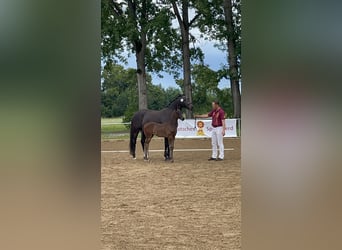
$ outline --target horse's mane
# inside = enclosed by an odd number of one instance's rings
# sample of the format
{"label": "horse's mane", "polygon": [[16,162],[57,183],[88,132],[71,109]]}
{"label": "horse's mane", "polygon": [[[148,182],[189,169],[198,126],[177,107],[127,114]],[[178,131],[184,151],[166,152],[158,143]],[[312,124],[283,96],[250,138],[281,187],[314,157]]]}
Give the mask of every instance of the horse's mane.
{"label": "horse's mane", "polygon": [[180,94],[172,100],[168,105],[167,107],[169,107],[173,104],[174,104],[175,101],[182,96],[185,96],[182,94]]}

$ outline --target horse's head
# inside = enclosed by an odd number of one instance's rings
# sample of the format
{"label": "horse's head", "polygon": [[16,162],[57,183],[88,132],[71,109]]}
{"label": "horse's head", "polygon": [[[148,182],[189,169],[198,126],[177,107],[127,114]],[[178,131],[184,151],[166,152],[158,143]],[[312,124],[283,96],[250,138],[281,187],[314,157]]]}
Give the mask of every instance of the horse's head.
{"label": "horse's head", "polygon": [[193,109],[192,103],[187,100],[185,95],[180,95],[169,105],[172,106],[176,109],[180,109],[185,108],[191,110]]}
{"label": "horse's head", "polygon": [[182,110],[176,110],[177,118],[183,121],[184,121],[185,118],[184,117],[181,111]]}

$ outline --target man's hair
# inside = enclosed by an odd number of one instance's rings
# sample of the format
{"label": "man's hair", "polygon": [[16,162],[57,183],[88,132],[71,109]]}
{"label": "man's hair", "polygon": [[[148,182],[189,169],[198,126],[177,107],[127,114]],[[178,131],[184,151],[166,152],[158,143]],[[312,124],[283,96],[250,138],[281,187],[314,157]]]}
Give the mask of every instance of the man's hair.
{"label": "man's hair", "polygon": [[214,100],[213,103],[217,104],[215,105],[220,105],[219,101],[218,100]]}

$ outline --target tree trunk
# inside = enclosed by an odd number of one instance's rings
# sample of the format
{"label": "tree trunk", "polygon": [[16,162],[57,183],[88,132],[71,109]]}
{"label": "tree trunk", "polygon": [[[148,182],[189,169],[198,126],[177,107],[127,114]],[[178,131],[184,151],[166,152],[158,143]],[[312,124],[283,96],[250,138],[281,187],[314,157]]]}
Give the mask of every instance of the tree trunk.
{"label": "tree trunk", "polygon": [[[136,72],[137,74],[138,96],[138,101],[139,109],[147,109],[147,87],[146,80],[145,57],[147,43],[146,38],[146,31],[144,31],[145,26],[147,23],[147,4],[146,0],[143,0],[142,3],[141,18],[140,23],[141,27],[140,31],[135,37],[132,41],[134,46],[134,50],[136,55],[136,62],[137,68]],[[133,22],[136,27],[138,27],[137,15],[136,6],[136,1],[128,0],[127,3],[128,5],[129,15]]]}
{"label": "tree trunk", "polygon": [[231,88],[233,103],[233,108],[234,114],[232,115],[236,118],[241,118],[241,96],[239,84],[238,66],[237,59],[236,47],[235,36],[234,26],[232,12],[232,7],[231,0],[224,0],[223,5],[228,34],[227,40],[228,52],[229,74],[231,84]]}
{"label": "tree trunk", "polygon": [[136,42],[137,43],[136,48],[136,54],[137,72],[138,94],[138,98],[139,110],[142,109],[147,109],[148,105],[147,100],[147,93],[146,74],[145,61],[146,41],[146,34],[142,33],[141,36],[141,40]]}
{"label": "tree trunk", "polygon": [[[182,12],[183,20],[184,26],[183,24],[182,39],[183,61],[183,69],[184,89],[184,93],[188,101],[192,103],[192,95],[191,74],[190,50],[189,37],[190,37],[189,30],[189,25],[188,8],[189,2],[185,0],[183,0],[182,3]],[[192,113],[190,110],[186,110],[186,115],[187,119],[192,118]]]}
{"label": "tree trunk", "polygon": [[[187,101],[192,103],[192,96],[191,73],[191,64],[190,57],[191,59],[190,50],[190,43],[189,41],[190,35],[189,31],[190,25],[188,13],[189,5],[189,1],[186,0],[182,0],[182,17],[181,17],[177,6],[175,2],[176,1],[172,1],[172,5],[178,21],[180,27],[182,39],[182,43],[183,65],[183,83],[184,93],[187,99]],[[186,111],[186,116],[187,118],[191,118],[193,117],[192,112],[193,111],[187,110]]]}
{"label": "tree trunk", "polygon": [[[191,75],[191,70],[190,57],[189,38],[189,33],[183,44],[183,68],[184,88],[184,93],[188,102],[192,103],[192,94]],[[192,113],[190,110],[186,110],[186,117],[188,118],[192,118]]]}

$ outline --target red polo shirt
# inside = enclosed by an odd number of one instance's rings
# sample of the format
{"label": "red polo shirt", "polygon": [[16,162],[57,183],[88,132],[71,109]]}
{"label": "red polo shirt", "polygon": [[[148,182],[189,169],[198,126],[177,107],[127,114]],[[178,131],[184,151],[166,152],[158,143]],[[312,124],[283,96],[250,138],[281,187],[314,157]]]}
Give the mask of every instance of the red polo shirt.
{"label": "red polo shirt", "polygon": [[209,117],[212,117],[212,126],[214,127],[218,127],[222,126],[222,120],[226,119],[225,118],[224,116],[225,116],[224,112],[222,108],[218,108],[217,110],[213,110],[209,113],[208,114]]}

